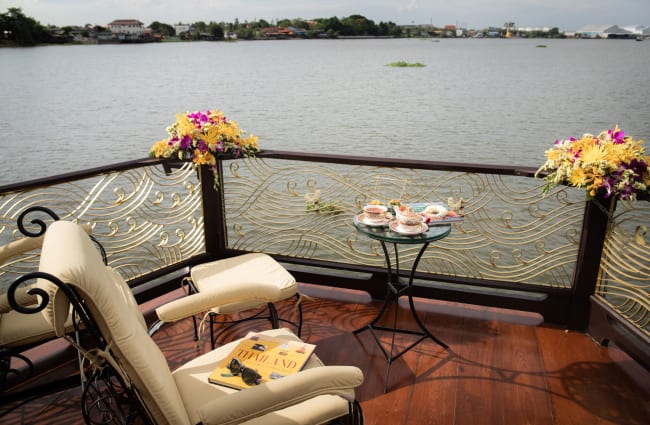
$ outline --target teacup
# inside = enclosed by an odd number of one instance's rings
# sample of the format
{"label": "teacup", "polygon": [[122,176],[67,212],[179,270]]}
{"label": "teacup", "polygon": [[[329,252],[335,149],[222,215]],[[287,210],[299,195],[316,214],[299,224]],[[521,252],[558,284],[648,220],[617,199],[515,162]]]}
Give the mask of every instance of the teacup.
{"label": "teacup", "polygon": [[423,217],[415,213],[402,213],[398,219],[398,226],[402,231],[409,232],[413,232],[417,231],[421,228],[421,224],[423,221]]}
{"label": "teacup", "polygon": [[386,219],[386,215],[388,210],[386,206],[380,205],[371,205],[373,204],[364,206],[364,211],[366,219],[373,222],[378,222],[382,221]]}

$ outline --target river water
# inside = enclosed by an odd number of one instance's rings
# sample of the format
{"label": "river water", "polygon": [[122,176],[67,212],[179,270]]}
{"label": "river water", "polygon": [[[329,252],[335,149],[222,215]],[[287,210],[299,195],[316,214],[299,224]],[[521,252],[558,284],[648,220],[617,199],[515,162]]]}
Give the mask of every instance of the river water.
{"label": "river water", "polygon": [[[259,135],[262,148],[300,151],[463,162],[539,166],[544,160],[544,152],[555,139],[602,131],[618,123],[628,133],[645,140],[650,140],[650,42],[599,40],[567,40],[399,39],[395,40],[312,40],[170,43],[134,45],[90,45],[0,49],[0,148],[0,185],[144,157],[152,143],[166,136],[165,129],[179,112],[212,108],[221,109],[250,133]],[[420,62],[426,67],[400,68],[385,66],[395,61]]]}

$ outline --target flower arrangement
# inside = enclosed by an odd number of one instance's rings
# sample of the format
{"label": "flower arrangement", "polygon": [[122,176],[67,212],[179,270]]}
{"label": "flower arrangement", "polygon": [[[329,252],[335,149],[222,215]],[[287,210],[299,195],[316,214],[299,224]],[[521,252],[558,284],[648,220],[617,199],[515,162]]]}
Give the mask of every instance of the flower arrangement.
{"label": "flower arrangement", "polygon": [[338,214],[343,212],[343,208],[333,202],[322,201],[321,196],[321,190],[315,190],[314,192],[308,193],[304,196],[305,201],[306,205],[306,210],[309,212],[317,212],[325,214]]}
{"label": "flower arrangement", "polygon": [[649,194],[650,178],[648,167],[650,157],[644,155],[643,141],[634,139],[617,127],[604,131],[597,136],[585,133],[580,139],[572,138],[555,141],[554,147],[544,152],[548,160],[537,170],[536,177],[545,172],[546,185],[543,190],[544,194],[557,185],[566,184],[586,190],[589,199],[601,194],[606,199],[612,196],[618,199],[635,201],[639,194]]}
{"label": "flower arrangement", "polygon": [[247,157],[252,157],[259,152],[258,138],[253,135],[246,137],[246,132],[240,129],[236,121],[228,120],[220,110],[208,110],[176,114],[176,122],[167,128],[169,137],[154,144],[151,148],[149,155],[158,158],[172,158],[182,160],[190,160],[196,165],[209,165],[215,174],[215,187],[218,187],[217,166],[217,158],[229,156],[234,158]]}

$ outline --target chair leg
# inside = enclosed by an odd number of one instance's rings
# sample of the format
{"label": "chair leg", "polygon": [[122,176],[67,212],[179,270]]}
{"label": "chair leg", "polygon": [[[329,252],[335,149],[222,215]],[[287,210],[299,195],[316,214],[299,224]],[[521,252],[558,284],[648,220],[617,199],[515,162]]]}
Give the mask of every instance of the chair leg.
{"label": "chair leg", "polygon": [[[282,321],[296,327],[297,331],[297,336],[299,337],[301,336],[303,320],[303,315],[302,304],[301,299],[302,297],[300,293],[295,294],[296,301],[296,305],[298,312],[298,318],[295,322],[289,319],[280,318],[278,314],[277,317],[278,322]],[[276,308],[273,306],[274,310]],[[269,306],[269,311],[271,308]],[[275,313],[277,314],[277,309]],[[275,328],[279,326],[274,326]]]}
{"label": "chair leg", "polygon": [[362,425],[364,424],[364,420],[363,411],[361,406],[357,399],[350,403],[351,404],[350,409],[351,423],[355,425]]}
{"label": "chair leg", "polygon": [[[262,316],[264,309],[260,309],[257,313],[252,316],[227,322],[225,321],[219,324],[226,325],[225,327],[215,334],[214,326],[219,323],[214,318],[218,315],[215,313],[209,313],[209,321],[211,348],[216,349],[216,341],[225,331],[238,324],[249,320],[264,319],[268,319],[271,323],[272,329],[278,329],[281,321],[291,324],[297,328],[297,336],[301,337],[303,318],[303,313],[300,293],[295,294],[298,311],[298,318],[297,322],[294,322],[289,319],[280,318],[276,307],[272,302],[268,302],[266,307],[268,311],[268,317]],[[195,328],[195,335],[197,335],[196,326]]]}
{"label": "chair leg", "polygon": [[8,385],[7,381],[7,377],[12,374],[16,375],[19,373],[17,369],[11,369],[11,357],[22,360],[28,367],[28,377],[32,376],[34,372],[34,366],[30,359],[23,355],[17,352],[14,352],[8,348],[4,347],[0,349],[0,394],[3,393]]}
{"label": "chair leg", "polygon": [[[186,295],[191,295],[199,292],[190,276],[186,276],[183,280],[181,284],[181,288],[183,288],[183,284],[187,285]],[[199,341],[198,328],[197,320],[195,315],[192,315],[194,334],[194,341]]]}
{"label": "chair leg", "polygon": [[298,323],[297,330],[298,328],[297,336],[301,338],[301,334],[303,322],[303,315],[302,304],[300,294],[296,294],[298,306]]}
{"label": "chair leg", "polygon": [[267,305],[269,312],[269,319],[271,322],[273,330],[279,328],[279,316],[277,312],[277,310],[272,302],[268,302]]}
{"label": "chair leg", "polygon": [[193,324],[194,334],[194,341],[199,341],[198,330],[197,320],[195,315],[192,315]]}
{"label": "chair leg", "polygon": [[300,294],[296,294],[298,311],[298,319],[297,323],[294,323],[289,320],[284,319],[280,319],[276,309],[273,303],[268,303],[269,315],[269,319],[272,324],[272,328],[275,329],[279,328],[279,321],[281,320],[286,322],[291,323],[296,326],[297,330],[297,336],[300,337],[302,328],[303,317],[302,304],[300,301]]}
{"label": "chair leg", "polygon": [[216,315],[210,312],[209,314],[209,318],[210,338],[212,351],[216,348],[215,345],[215,339],[213,325],[214,327],[214,316]]}

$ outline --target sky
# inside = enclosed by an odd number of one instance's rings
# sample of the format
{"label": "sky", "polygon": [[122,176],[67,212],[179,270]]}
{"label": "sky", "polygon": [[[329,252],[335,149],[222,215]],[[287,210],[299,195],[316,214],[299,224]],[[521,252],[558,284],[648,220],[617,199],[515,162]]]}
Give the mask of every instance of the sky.
{"label": "sky", "polygon": [[171,24],[199,22],[233,22],[236,18],[240,23],[262,19],[272,23],[280,19],[345,17],[355,14],[362,15],[376,23],[389,21],[399,24],[431,24],[439,27],[450,24],[476,29],[492,26],[501,27],[506,22],[514,22],[516,27],[548,28],[557,27],[562,31],[573,31],[587,25],[650,25],[650,0],[644,0],[304,0],[0,0],[0,13],[5,13],[9,7],[20,7],[24,14],[33,18],[42,24],[59,26],[92,24],[105,25],[115,19],[136,19],[148,25],[155,21]]}

